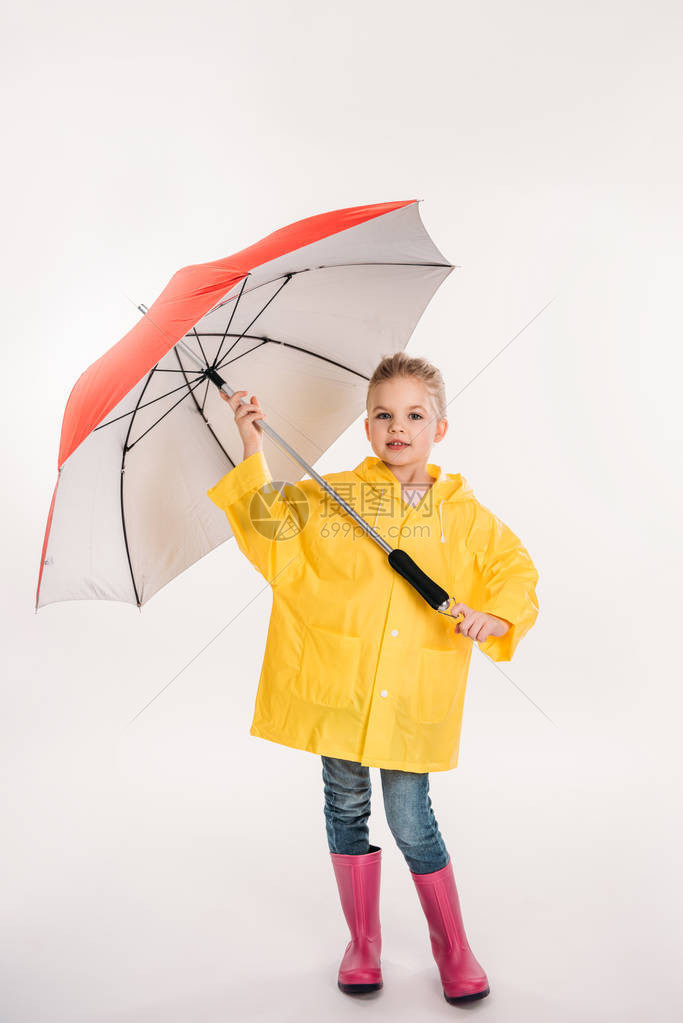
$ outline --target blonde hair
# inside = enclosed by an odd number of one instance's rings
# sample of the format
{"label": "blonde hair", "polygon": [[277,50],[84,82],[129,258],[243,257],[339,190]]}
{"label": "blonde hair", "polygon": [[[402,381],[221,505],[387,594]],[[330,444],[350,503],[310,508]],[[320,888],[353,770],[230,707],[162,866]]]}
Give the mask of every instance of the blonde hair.
{"label": "blonde hair", "polygon": [[390,355],[384,356],[375,369],[369,381],[366,400],[366,408],[369,408],[370,393],[373,387],[379,383],[399,377],[415,377],[424,383],[432,399],[437,420],[446,418],[446,397],[445,384],[440,370],[435,366],[422,357],[411,356],[402,351]]}

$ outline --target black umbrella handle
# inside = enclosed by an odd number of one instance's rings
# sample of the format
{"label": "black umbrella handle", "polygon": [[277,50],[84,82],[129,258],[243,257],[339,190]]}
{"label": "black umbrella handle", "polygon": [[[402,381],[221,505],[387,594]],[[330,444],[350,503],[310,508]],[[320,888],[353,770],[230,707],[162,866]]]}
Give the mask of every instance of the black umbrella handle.
{"label": "black umbrella handle", "polygon": [[407,552],[401,549],[394,549],[387,555],[391,567],[407,580],[431,607],[453,618],[454,623],[464,620],[464,616],[461,612],[456,616],[450,615],[450,608],[456,601],[438,584],[419,568]]}

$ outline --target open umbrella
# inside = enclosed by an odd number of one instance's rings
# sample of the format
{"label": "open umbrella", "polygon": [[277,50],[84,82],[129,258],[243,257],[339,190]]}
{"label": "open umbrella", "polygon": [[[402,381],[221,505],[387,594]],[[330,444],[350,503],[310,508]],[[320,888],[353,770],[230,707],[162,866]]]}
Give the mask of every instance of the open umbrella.
{"label": "open umbrella", "polygon": [[171,580],[233,534],[206,498],[207,487],[241,460],[241,442],[230,407],[215,393],[217,387],[232,395],[230,380],[246,383],[257,393],[270,421],[257,424],[278,447],[267,457],[276,475],[286,476],[285,459],[294,458],[384,550],[392,567],[411,583],[431,606],[446,614],[454,600],[400,549],[394,549],[310,466],[363,411],[369,376],[383,354],[403,349],[433,294],[453,268],[435,246],[420,219],[417,199],[336,210],[292,223],[229,258],[181,268],[135,326],[79,377],[68,399],[62,424],[57,477],[47,520],[36,597],[36,609],[52,602],[80,599],[109,599],[141,606]]}

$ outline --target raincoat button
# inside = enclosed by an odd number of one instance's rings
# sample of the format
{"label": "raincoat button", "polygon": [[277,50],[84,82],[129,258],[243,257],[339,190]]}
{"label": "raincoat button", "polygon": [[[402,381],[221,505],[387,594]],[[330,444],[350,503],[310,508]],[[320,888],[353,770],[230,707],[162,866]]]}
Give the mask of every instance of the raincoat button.
{"label": "raincoat button", "polygon": [[397,629],[393,629],[391,632],[392,637],[393,636],[397,636],[398,635],[398,631]]}
{"label": "raincoat button", "polygon": [[388,696],[388,691],[384,689],[382,689],[380,694],[382,698],[383,697],[384,698]]}

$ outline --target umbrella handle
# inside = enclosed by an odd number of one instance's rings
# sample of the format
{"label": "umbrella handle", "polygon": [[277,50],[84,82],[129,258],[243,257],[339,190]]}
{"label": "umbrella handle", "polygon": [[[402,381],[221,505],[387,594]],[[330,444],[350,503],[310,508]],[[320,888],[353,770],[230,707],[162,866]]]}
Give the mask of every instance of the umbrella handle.
{"label": "umbrella handle", "polygon": [[394,549],[387,555],[391,567],[406,579],[431,607],[442,613],[447,614],[456,623],[464,619],[464,615],[460,613],[456,616],[450,615],[450,609],[456,601],[438,584],[422,571],[406,551],[399,549]]}
{"label": "umbrella handle", "polygon": [[455,615],[451,614],[451,608],[458,601],[453,597],[448,597],[447,609],[440,606],[437,610],[444,614],[448,615],[451,620],[456,624],[464,620],[465,615],[461,612],[459,612]]}

